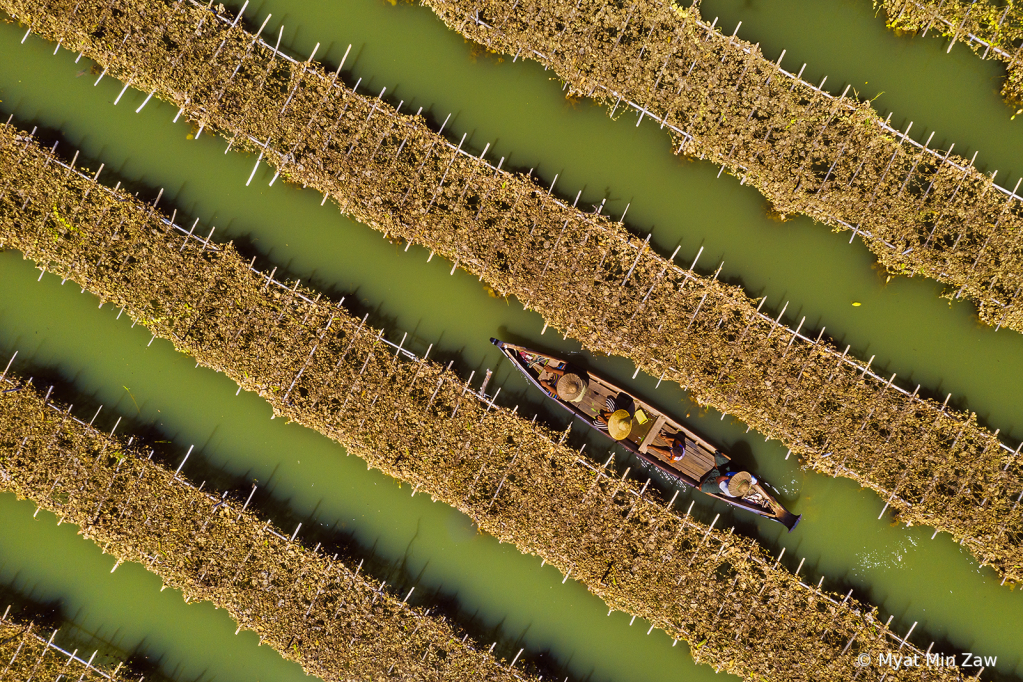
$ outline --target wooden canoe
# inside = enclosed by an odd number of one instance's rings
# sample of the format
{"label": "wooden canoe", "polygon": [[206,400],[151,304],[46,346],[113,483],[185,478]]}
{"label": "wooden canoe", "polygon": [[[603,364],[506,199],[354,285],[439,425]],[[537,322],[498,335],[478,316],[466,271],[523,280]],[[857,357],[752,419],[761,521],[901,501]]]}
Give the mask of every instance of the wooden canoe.
{"label": "wooden canoe", "polygon": [[[626,392],[622,388],[599,376],[575,366],[564,359],[492,338],[491,342],[499,348],[528,380],[554,401],[613,442],[617,442],[622,446],[653,466],[691,487],[699,489],[701,481],[715,465],[715,454],[722,455],[713,445],[664,412]],[[730,497],[722,493],[705,493],[730,505],[782,523],[791,531],[802,519],[784,508],[761,481],[743,498]],[[631,403],[630,411],[634,412],[634,424],[628,437],[620,441],[614,441],[607,432],[594,427],[593,420],[600,410],[605,410],[607,398]],[[540,382],[551,378],[550,369],[570,371],[588,380],[587,392],[579,403],[568,402],[553,395]],[[678,461],[657,451],[649,449],[651,445],[668,448],[671,444],[663,438],[676,433],[685,434],[685,455]]]}

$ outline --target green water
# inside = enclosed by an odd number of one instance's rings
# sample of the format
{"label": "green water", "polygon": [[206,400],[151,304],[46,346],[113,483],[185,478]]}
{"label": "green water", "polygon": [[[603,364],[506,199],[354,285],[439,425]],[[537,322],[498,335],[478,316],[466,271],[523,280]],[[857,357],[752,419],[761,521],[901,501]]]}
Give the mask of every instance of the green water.
{"label": "green water", "polygon": [[[630,201],[629,224],[668,254],[681,242],[679,261],[689,263],[702,244],[705,271],[726,260],[723,273],[778,308],[791,299],[787,320],[821,326],[882,368],[971,409],[1011,438],[1023,437],[1019,378],[1023,373],[1020,335],[978,327],[968,304],[942,302],[932,281],[897,279],[886,285],[865,249],[802,219],[779,225],[765,219],[761,197],[705,165],[675,160],[656,126],[634,126],[627,115],[616,123],[585,102],[572,105],[538,65],[472,58],[470,47],[422,8],[361,1],[341,3],[263,3],[248,15],[285,21],[285,42],[306,53],[320,40],[336,61],[351,41],[356,59],[351,77],[428,107],[441,119],[453,110],[451,133],[470,132],[475,148],[495,140],[495,154],[557,180],[564,193],[595,204],[606,194],[616,216]],[[607,610],[573,580],[562,586],[558,572],[474,532],[464,517],[379,475],[314,433],[269,418],[270,410],[259,398],[236,394],[234,385],[157,341],[147,349],[149,334],[50,275],[36,284],[37,271],[11,253],[0,255],[0,352],[19,350],[19,369],[57,376],[103,408],[111,424],[118,414],[151,425],[182,449],[196,443],[203,462],[271,489],[265,505],[342,533],[423,588],[453,598],[492,638],[550,652],[572,675],[600,680],[696,679],[713,671],[692,665],[683,646]],[[265,169],[249,189],[243,186],[255,159],[223,152],[226,142],[206,135],[192,142],[170,107],[152,102],[136,116],[144,95],[130,91],[112,108],[120,83],[75,75],[89,66],[33,37],[19,46],[23,32],[4,24],[0,29],[0,111],[52,131],[149,196],[164,186],[171,205],[297,277],[356,300],[380,322],[432,344],[466,370],[496,367],[495,384],[511,402],[537,401],[485,342],[489,336],[515,337],[555,349],[577,349],[550,331],[541,337],[542,320],[516,303],[489,298],[476,280],[413,247],[406,253],[319,203],[320,196],[269,182]],[[893,528],[878,518],[883,502],[850,483],[802,473],[776,443],[766,443],[731,420],[691,410],[696,426],[784,489],[804,521],[791,536],[697,500],[696,514],[709,521],[717,512],[796,564],[806,556],[803,575],[843,591],[850,587],[880,606],[899,632],[920,620],[913,639],[999,656],[999,673],[1023,678],[1023,601],[943,535],[932,541],[929,529]],[[137,567],[124,566],[107,579],[81,580],[44,565],[72,552],[112,565],[97,549],[23,504],[4,501],[0,513],[0,581],[62,601],[73,622],[127,650],[142,642],[175,678],[247,676],[238,657],[264,661],[272,680],[302,673],[234,630],[222,612],[181,602]],[[847,53],[832,44],[846,41],[865,50],[833,70],[875,82],[893,59],[920,80],[977,67],[956,50],[946,57],[939,42],[895,39],[861,5],[787,6],[784,12],[819,18],[816,37],[785,35],[786,22],[756,5],[732,8],[744,21],[742,36],[788,48],[790,57],[829,66]],[[993,95],[969,100],[964,114],[903,86],[906,77],[880,86],[900,93],[895,107],[949,132],[950,140],[987,149],[1009,117]],[[638,389],[663,404],[690,410],[677,388],[640,376]],[[634,368],[621,360],[592,359],[593,366],[625,381]],[[992,150],[1011,162],[1018,137],[1009,126]],[[154,614],[159,625],[131,614],[136,606]]]}

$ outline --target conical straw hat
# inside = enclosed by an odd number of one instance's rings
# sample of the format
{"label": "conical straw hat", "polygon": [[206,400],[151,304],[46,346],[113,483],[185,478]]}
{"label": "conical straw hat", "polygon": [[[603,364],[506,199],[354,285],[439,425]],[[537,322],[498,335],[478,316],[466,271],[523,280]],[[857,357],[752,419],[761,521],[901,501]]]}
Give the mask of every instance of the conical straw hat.
{"label": "conical straw hat", "polygon": [[742,497],[746,495],[752,486],[752,476],[747,472],[739,472],[732,476],[728,482],[728,490],[729,494],[738,497]]}
{"label": "conical straw hat", "polygon": [[608,420],[608,431],[610,436],[616,440],[622,440],[628,437],[631,431],[633,423],[632,417],[626,409],[619,409],[612,414]]}
{"label": "conical straw hat", "polygon": [[565,373],[559,380],[556,386],[556,390],[558,397],[567,402],[576,403],[581,402],[587,391],[587,383],[581,376],[571,373]]}

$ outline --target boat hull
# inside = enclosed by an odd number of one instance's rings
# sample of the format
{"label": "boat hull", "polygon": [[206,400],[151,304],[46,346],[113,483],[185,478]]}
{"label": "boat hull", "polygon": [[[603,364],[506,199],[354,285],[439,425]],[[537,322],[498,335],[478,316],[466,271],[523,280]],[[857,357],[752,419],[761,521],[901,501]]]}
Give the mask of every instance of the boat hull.
{"label": "boat hull", "polygon": [[[634,398],[620,387],[597,375],[574,367],[565,359],[492,338],[492,342],[534,386],[544,392],[549,398],[612,442],[618,444],[667,475],[693,488],[700,489],[700,482],[722,454],[711,444],[663,412],[645,402]],[[759,485],[747,498],[733,498],[723,494],[705,493],[732,506],[781,523],[790,531],[800,522],[802,516],[789,513],[763,486]],[[623,395],[630,405],[635,418],[644,417],[642,423],[634,427],[626,439],[616,441],[604,430],[595,427],[594,415],[605,408],[605,401],[612,400],[623,401]],[[560,371],[581,375],[588,383],[583,398],[571,403],[561,399],[554,392],[551,379]],[[684,437],[686,455],[678,462],[664,455],[667,443],[663,436],[669,432]]]}

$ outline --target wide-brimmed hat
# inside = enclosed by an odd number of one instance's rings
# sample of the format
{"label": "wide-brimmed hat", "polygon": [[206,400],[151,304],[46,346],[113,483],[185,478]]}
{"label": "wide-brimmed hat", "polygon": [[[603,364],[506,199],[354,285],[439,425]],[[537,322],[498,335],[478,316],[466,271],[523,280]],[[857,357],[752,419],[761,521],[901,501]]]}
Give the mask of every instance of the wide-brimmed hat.
{"label": "wide-brimmed hat", "polygon": [[624,409],[620,409],[612,413],[608,420],[608,431],[610,436],[616,440],[622,440],[628,437],[631,432],[633,421],[632,417],[628,411]]}
{"label": "wide-brimmed hat", "polygon": [[556,387],[556,392],[559,398],[567,402],[576,403],[580,402],[587,392],[588,382],[577,374],[571,373],[565,373],[558,381]]}
{"label": "wide-brimmed hat", "polygon": [[748,493],[753,483],[752,475],[747,472],[738,472],[729,478],[728,483],[728,491],[730,495],[737,497],[743,497]]}

